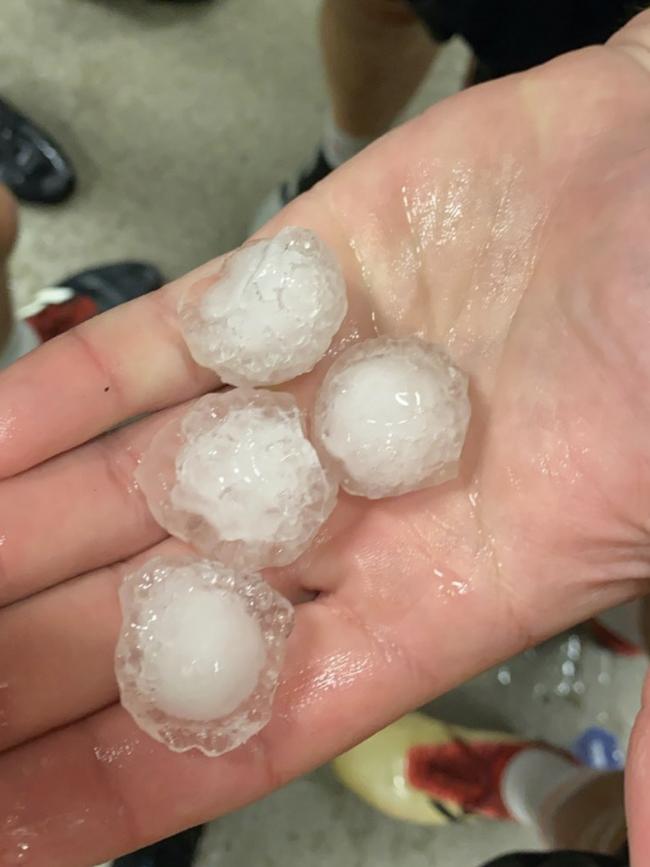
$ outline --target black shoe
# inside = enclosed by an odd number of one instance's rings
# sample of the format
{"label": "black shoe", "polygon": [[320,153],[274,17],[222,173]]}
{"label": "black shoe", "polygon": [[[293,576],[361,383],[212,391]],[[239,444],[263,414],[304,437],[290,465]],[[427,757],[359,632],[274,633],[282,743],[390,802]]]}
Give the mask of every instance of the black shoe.
{"label": "black shoe", "polygon": [[77,295],[87,296],[94,301],[98,312],[102,312],[155,290],[162,286],[164,279],[159,270],[153,265],[147,263],[127,261],[104,265],[88,269],[58,281],[57,285],[71,289]]}
{"label": "black shoe", "polygon": [[320,149],[316,155],[312,164],[292,181],[284,182],[274,189],[261,204],[256,211],[249,229],[249,234],[251,234],[262,226],[291,201],[299,195],[310,189],[317,183],[328,175],[333,170]]}
{"label": "black shoe", "polygon": [[4,100],[0,99],[0,181],[6,184],[20,201],[33,203],[50,204],[62,202],[73,192],[76,180],[72,165],[57,143],[35,124]]}
{"label": "black shoe", "polygon": [[111,308],[158,289],[164,282],[162,275],[155,266],[146,263],[132,262],[122,262],[93,268],[59,280],[57,286],[41,290],[30,303],[19,309],[19,317],[28,321],[38,334],[42,342],[53,338],[94,316]]}
{"label": "black shoe", "polygon": [[307,167],[293,182],[286,182],[281,185],[283,199],[285,204],[294,198],[312,188],[317,183],[328,175],[333,169],[327,161],[322,151],[320,149],[317,153],[311,166]]}
{"label": "black shoe", "polygon": [[113,867],[191,867],[198,848],[203,826],[197,826],[145,848],[119,858],[113,862]]}

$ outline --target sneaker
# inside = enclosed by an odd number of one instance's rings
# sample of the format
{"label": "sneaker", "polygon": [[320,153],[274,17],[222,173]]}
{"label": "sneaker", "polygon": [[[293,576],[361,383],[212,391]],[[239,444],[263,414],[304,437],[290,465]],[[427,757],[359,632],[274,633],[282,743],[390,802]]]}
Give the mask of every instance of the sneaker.
{"label": "sneaker", "polygon": [[267,222],[286,205],[295,198],[313,187],[317,183],[328,175],[333,169],[326,160],[321,150],[319,150],[310,166],[292,180],[284,182],[272,190],[256,211],[249,227],[249,234],[253,234]]}
{"label": "sneaker", "polygon": [[76,180],[72,164],[60,147],[49,135],[5,100],[0,99],[0,181],[8,186],[19,200],[30,203],[53,204],[61,202],[68,198],[74,189]]}
{"label": "sneaker", "polygon": [[364,800],[382,812],[394,818],[427,825],[444,825],[475,816],[497,819],[512,819],[500,795],[500,781],[507,764],[521,751],[532,747],[550,749],[577,764],[576,760],[569,754],[542,744],[522,740],[501,732],[474,730],[441,722],[420,713],[412,713],[402,718],[335,760],[332,767],[342,782]]}
{"label": "sneaker", "polygon": [[99,313],[153,291],[163,285],[164,279],[156,267],[147,263],[131,262],[121,262],[92,268],[62,279],[58,285],[41,290],[32,301],[17,310],[18,318],[27,322],[34,329],[42,343],[68,330]]}

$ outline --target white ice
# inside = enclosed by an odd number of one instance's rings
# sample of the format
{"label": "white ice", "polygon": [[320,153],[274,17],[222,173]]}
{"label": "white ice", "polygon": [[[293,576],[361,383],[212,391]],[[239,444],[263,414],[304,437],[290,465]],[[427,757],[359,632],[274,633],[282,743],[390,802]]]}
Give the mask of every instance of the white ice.
{"label": "white ice", "polygon": [[198,363],[216,371],[224,383],[254,386],[282,383],[312,369],[325,353],[347,312],[346,288],[342,272],[333,254],[313,232],[303,228],[286,227],[273,238],[254,241],[226,257],[222,269],[212,282],[200,281],[182,298],[179,308],[182,331],[191,353]]}
{"label": "white ice", "polygon": [[254,569],[288,564],[297,558],[306,548],[335,505],[337,485],[330,473],[321,464],[316,450],[305,436],[301,414],[292,396],[275,392],[236,389],[200,398],[183,418],[174,422],[155,437],[137,472],[138,481],[158,522],[172,534],[192,544],[207,555],[237,569]]}
{"label": "white ice", "polygon": [[150,639],[159,645],[159,652],[143,660],[143,677],[155,686],[154,692],[157,705],[164,713],[183,718],[205,721],[227,715],[237,708],[254,689],[265,659],[265,650],[260,630],[246,609],[245,603],[239,597],[224,593],[210,593],[209,589],[197,588],[169,604],[168,591],[163,585],[151,602],[152,608],[161,612],[150,628]]}
{"label": "white ice", "polygon": [[330,368],[318,395],[314,415],[315,439],[339,467],[342,487],[350,493],[371,498],[394,496],[442,482],[456,476],[470,414],[466,376],[452,364],[442,350],[417,338],[376,338],[359,343],[341,355]]}
{"label": "white ice", "polygon": [[153,559],[126,578],[119,593],[124,617],[116,655],[116,672],[123,704],[143,730],[175,751],[197,748],[209,755],[218,755],[240,745],[262,728],[270,718],[272,702],[293,617],[291,605],[255,574],[239,575],[214,562],[179,556]]}

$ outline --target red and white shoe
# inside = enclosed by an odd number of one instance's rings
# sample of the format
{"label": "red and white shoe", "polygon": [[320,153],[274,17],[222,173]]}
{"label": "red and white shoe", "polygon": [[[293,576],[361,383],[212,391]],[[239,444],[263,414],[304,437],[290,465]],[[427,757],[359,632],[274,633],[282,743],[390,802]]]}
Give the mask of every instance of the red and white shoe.
{"label": "red and white shoe", "polygon": [[42,343],[68,330],[99,313],[158,289],[164,282],[162,275],[154,265],[138,262],[121,262],[96,267],[64,278],[56,286],[43,289],[35,297],[32,302],[17,310],[18,318],[28,323]]}
{"label": "red and white shoe", "polygon": [[517,754],[526,749],[545,749],[559,754],[573,764],[578,764],[571,755],[548,745],[519,739],[502,732],[474,730],[444,723],[419,713],[412,712],[333,761],[334,771],[343,783],[365,801],[391,817],[422,824],[443,825],[474,816],[481,816],[496,819],[512,819],[501,795],[501,781],[506,767]]}

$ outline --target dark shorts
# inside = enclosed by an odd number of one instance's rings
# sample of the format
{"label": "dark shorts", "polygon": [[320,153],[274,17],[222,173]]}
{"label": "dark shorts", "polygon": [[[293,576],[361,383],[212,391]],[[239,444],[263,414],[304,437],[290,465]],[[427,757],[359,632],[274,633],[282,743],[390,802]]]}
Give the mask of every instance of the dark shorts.
{"label": "dark shorts", "polygon": [[483,866],[486,867],[627,867],[629,862],[627,856],[623,855],[619,858],[601,855],[595,855],[579,852],[557,852],[555,853],[516,853],[504,856]]}
{"label": "dark shorts", "polygon": [[443,41],[456,34],[462,36],[472,48],[479,64],[479,76],[481,80],[497,77],[530,68],[568,51],[604,42],[646,4],[635,0],[407,0],[429,28],[436,39]]}

